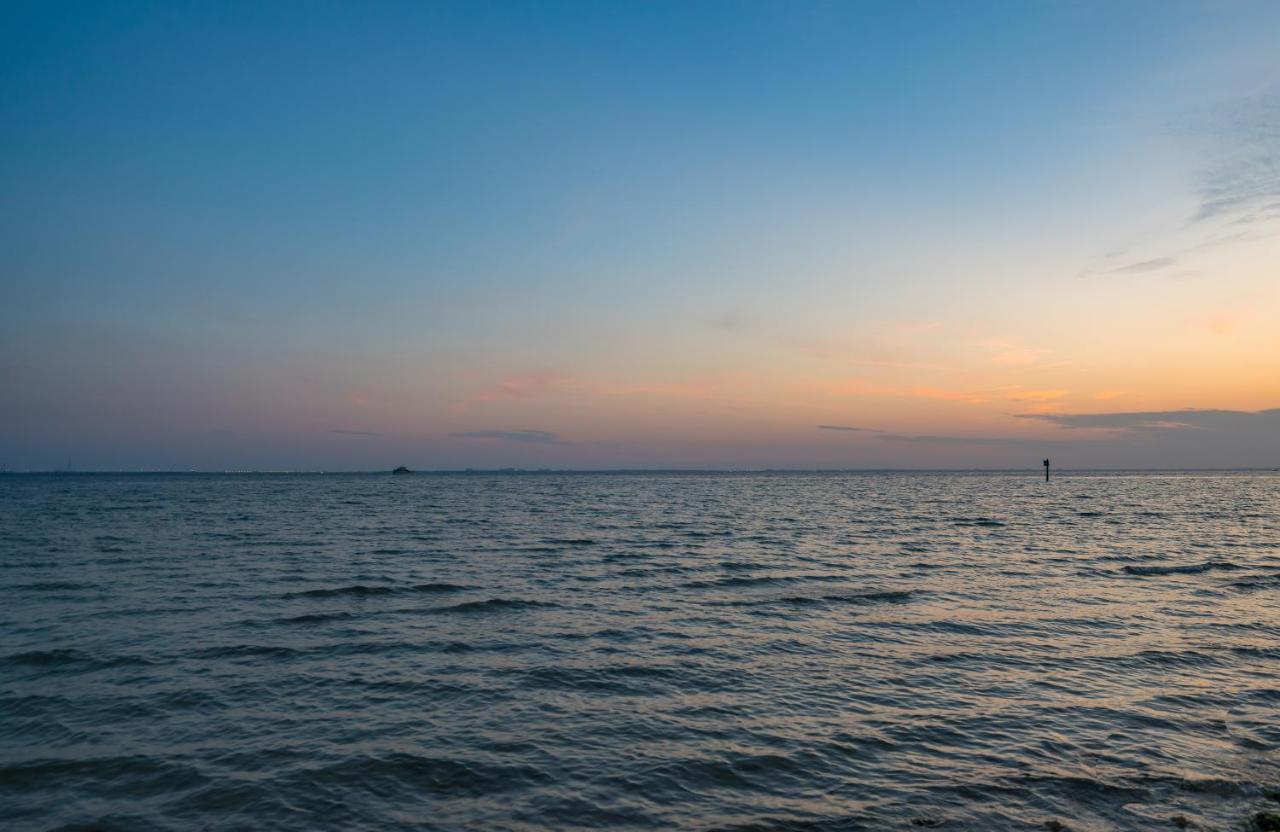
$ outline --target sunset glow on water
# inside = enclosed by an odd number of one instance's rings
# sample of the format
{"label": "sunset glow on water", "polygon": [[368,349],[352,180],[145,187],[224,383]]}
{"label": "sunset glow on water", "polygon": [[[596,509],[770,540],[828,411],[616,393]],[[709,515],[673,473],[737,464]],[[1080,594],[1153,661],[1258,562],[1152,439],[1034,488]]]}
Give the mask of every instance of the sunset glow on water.
{"label": "sunset glow on water", "polygon": [[1266,805],[1280,775],[1276,710],[1280,695],[1280,478],[1267,474],[1070,475],[1046,483],[1034,475],[848,474],[465,475],[393,477],[388,475],[10,477],[1,479],[4,586],[0,803],[21,829],[101,822],[107,828],[217,828],[664,829],[1042,829],[1052,820],[1078,830],[1171,828],[1176,816],[1205,829],[1229,829]]}

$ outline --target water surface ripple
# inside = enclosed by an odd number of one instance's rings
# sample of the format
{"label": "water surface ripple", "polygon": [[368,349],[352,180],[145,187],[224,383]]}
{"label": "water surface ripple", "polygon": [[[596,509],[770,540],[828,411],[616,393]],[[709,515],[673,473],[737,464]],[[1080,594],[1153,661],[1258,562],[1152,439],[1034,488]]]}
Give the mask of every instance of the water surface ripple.
{"label": "water surface ripple", "polygon": [[1046,484],[1033,475],[834,474],[0,476],[0,817],[15,831],[86,825],[104,829],[612,829],[841,830],[910,828],[1128,830],[1171,828],[1238,829],[1253,812],[1280,807],[1268,794],[1280,784],[1280,476],[1258,474],[1066,475]]}

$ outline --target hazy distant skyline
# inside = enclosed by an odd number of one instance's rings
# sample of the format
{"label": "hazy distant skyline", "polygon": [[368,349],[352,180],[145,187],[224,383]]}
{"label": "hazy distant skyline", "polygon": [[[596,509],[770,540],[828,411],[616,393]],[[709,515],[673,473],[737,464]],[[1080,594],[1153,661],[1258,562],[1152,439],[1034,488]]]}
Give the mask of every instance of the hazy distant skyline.
{"label": "hazy distant skyline", "polygon": [[1280,13],[1277,3],[485,3],[415,4],[8,3],[0,13],[0,464],[10,469],[297,469],[462,468],[1035,467],[1046,454],[1067,468],[1280,466]]}

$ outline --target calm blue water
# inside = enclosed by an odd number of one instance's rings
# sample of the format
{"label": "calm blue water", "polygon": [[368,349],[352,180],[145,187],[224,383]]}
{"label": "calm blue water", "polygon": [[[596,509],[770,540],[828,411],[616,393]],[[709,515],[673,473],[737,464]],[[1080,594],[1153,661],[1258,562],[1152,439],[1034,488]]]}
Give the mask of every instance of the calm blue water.
{"label": "calm blue water", "polygon": [[902,829],[1042,830],[1055,821],[1077,830],[1192,828],[1237,829],[1255,812],[1280,807],[1266,792],[1280,787],[1280,477],[1272,475],[1072,475],[1047,483],[1031,475],[847,474],[424,476],[0,476],[0,815],[7,830],[89,825],[107,829]]}

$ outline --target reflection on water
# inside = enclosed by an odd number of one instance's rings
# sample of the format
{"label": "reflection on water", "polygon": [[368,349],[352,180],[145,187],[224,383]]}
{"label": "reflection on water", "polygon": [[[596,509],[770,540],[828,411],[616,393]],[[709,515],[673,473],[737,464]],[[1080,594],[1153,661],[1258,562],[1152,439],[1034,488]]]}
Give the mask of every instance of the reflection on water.
{"label": "reflection on water", "polygon": [[0,813],[18,830],[93,823],[117,828],[492,829],[860,829],[864,828],[1047,829],[1238,828],[1252,813],[1280,807],[1267,793],[1280,779],[1280,477],[1261,475],[1061,475],[1050,483],[1031,475],[860,474],[429,476],[0,476]]}

